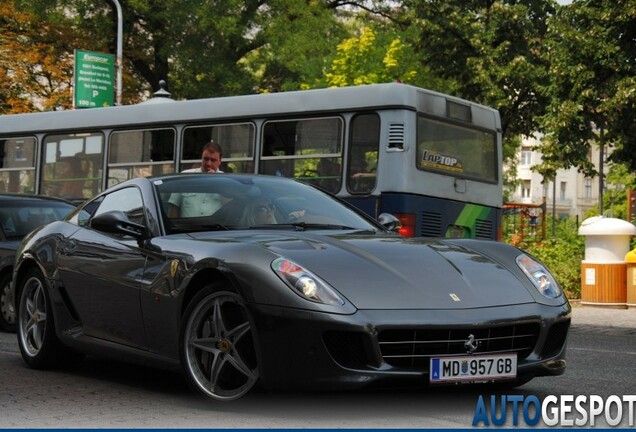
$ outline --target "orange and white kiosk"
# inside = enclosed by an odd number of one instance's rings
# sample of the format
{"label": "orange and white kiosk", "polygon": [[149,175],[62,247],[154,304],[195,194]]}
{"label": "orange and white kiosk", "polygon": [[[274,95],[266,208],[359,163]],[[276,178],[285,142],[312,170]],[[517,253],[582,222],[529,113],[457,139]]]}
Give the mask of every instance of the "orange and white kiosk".
{"label": "orange and white kiosk", "polygon": [[597,216],[583,221],[577,234],[585,236],[585,256],[581,266],[581,304],[585,305],[615,308],[627,308],[627,264],[624,258],[629,251],[630,238],[636,234],[636,226],[624,220],[620,219]]}

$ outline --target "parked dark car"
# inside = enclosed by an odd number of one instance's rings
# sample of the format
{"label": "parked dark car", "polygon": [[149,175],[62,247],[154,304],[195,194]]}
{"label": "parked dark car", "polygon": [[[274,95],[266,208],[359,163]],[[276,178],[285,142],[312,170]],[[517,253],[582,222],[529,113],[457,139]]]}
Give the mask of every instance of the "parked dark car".
{"label": "parked dark car", "polygon": [[53,221],[62,219],[73,210],[76,206],[67,201],[55,198],[22,194],[11,194],[5,193],[0,195],[0,329],[6,331],[15,331],[15,310],[10,282],[14,264],[16,251],[20,243],[25,236],[40,225]]}
{"label": "parked dark car", "polygon": [[423,385],[493,383],[514,387],[538,376],[563,374],[571,308],[555,279],[540,262],[518,249],[504,243],[462,239],[403,238],[392,232],[398,219],[382,214],[379,223],[328,194],[295,180],[270,176],[181,174],[161,177],[132,179],[103,192],[63,220],[42,227],[21,245],[14,273],[18,310],[18,340],[23,359],[30,367],[45,368],[86,353],[182,370],[191,386],[214,400],[231,400],[243,396],[259,382],[265,389],[333,389],[356,388],[388,380]]}

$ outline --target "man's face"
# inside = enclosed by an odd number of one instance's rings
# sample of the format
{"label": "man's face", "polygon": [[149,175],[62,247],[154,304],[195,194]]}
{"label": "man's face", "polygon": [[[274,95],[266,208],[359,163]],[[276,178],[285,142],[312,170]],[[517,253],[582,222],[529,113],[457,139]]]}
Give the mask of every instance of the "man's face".
{"label": "man's face", "polygon": [[221,155],[217,152],[213,152],[208,150],[204,150],[202,154],[202,172],[207,173],[213,173],[217,171],[221,163]]}

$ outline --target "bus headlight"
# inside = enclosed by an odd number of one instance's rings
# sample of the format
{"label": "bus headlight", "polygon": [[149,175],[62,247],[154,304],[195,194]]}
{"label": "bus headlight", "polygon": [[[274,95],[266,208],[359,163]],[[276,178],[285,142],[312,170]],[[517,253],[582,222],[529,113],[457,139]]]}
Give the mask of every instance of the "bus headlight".
{"label": "bus headlight", "polygon": [[562,291],[555,279],[547,269],[541,264],[531,257],[525,254],[522,254],[516,257],[516,263],[531,281],[540,294],[549,298],[555,298],[562,295]]}
{"label": "bus headlight", "polygon": [[309,271],[289,260],[282,258],[278,258],[272,262],[271,266],[274,271],[292,290],[306,299],[314,302],[332,305],[345,305],[344,301],[336,292],[336,291],[315,275]]}

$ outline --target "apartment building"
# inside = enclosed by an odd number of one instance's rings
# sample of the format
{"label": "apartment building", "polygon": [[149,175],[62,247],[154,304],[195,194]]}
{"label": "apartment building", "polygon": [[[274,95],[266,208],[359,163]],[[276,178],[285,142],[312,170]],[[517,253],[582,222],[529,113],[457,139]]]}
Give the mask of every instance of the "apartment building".
{"label": "apartment building", "polygon": [[[533,172],[531,168],[541,162],[541,153],[536,150],[540,144],[541,136],[524,137],[518,155],[517,177],[521,182],[509,200],[514,203],[531,204],[540,204],[545,196],[547,214],[555,213],[559,217],[578,216],[581,221],[588,210],[599,203],[599,177],[587,178],[575,168],[564,170],[559,170],[554,181],[544,182],[540,174]],[[599,149],[592,146],[589,156],[598,171],[599,168]]]}

